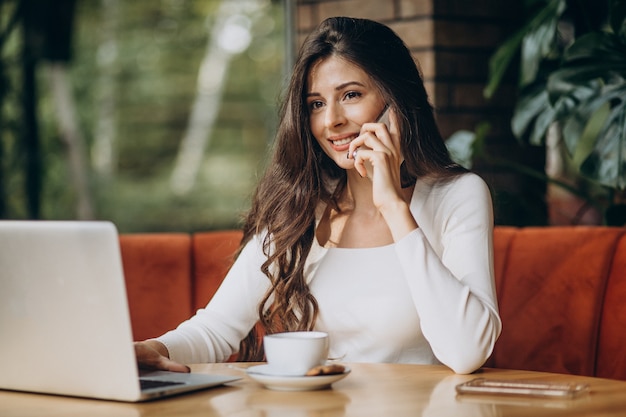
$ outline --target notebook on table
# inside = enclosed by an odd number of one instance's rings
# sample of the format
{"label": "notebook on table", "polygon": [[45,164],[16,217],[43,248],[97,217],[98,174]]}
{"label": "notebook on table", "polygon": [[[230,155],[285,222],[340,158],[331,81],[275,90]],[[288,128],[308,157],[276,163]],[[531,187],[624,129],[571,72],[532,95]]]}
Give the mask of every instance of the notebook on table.
{"label": "notebook on table", "polygon": [[111,222],[97,221],[0,221],[0,389],[134,402],[148,400],[216,386],[239,379],[234,376],[161,372],[141,373],[141,378],[153,386],[142,390],[136,362],[117,229]]}

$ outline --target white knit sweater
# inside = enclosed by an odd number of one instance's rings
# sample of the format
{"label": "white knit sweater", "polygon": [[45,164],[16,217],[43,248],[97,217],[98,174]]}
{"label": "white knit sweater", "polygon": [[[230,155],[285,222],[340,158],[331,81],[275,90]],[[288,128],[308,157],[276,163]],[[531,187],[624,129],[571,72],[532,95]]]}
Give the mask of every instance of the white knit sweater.
{"label": "white knit sweater", "polygon": [[[305,268],[307,282],[321,309],[316,328],[330,334],[330,357],[340,357],[345,362],[394,362],[427,364],[442,363],[458,373],[469,373],[481,366],[489,356],[501,329],[494,286],[492,241],[493,219],[490,193],[484,182],[475,174],[466,174],[446,183],[435,184],[418,180],[410,206],[419,228],[394,244],[375,248],[322,248],[315,240]],[[270,284],[259,268],[265,257],[261,251],[260,237],[250,241],[238,258],[210,303],[176,329],[158,338],[168,348],[171,358],[181,363],[193,363],[223,361],[236,351],[240,341],[249,331],[257,320],[257,305]]]}

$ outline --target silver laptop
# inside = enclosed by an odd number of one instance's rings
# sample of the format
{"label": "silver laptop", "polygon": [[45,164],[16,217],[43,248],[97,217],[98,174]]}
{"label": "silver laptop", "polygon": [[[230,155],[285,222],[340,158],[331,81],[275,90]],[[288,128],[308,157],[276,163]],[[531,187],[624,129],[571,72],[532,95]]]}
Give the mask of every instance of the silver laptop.
{"label": "silver laptop", "polygon": [[0,221],[0,389],[64,395],[135,402],[216,386],[239,379],[231,376],[198,374],[183,374],[164,372],[142,373],[141,378],[152,386],[142,390],[136,363],[117,229],[111,222],[47,221]]}

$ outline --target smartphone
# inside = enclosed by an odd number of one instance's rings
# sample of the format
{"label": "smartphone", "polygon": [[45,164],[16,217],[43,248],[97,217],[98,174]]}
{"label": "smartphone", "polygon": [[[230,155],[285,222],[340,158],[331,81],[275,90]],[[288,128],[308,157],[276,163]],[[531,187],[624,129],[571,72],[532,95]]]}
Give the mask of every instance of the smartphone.
{"label": "smartphone", "polygon": [[457,385],[456,390],[458,394],[479,394],[502,395],[527,396],[534,397],[568,399],[575,398],[590,391],[587,384],[567,383],[549,383],[537,381],[511,380],[494,380],[483,378],[478,378],[473,380]]}
{"label": "smartphone", "polygon": [[378,123],[382,123],[386,125],[389,130],[390,125],[389,114],[390,109],[389,105],[386,105],[384,109],[380,115],[378,117],[376,121]]}

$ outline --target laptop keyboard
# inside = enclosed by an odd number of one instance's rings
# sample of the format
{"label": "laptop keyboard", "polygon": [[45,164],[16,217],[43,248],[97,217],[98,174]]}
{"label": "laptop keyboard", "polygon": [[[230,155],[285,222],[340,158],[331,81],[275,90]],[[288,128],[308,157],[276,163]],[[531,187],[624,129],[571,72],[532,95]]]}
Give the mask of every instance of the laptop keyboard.
{"label": "laptop keyboard", "polygon": [[166,387],[182,385],[186,385],[184,382],[170,381],[157,380],[145,379],[140,379],[140,384],[141,390]]}

